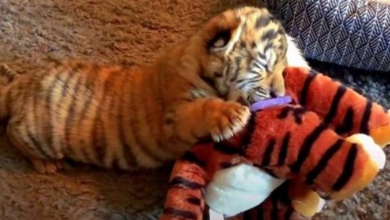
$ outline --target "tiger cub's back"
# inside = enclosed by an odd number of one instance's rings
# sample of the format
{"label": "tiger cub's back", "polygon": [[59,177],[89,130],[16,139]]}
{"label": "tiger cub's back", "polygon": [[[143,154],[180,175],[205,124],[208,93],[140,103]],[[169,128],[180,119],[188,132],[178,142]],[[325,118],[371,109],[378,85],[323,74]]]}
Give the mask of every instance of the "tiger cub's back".
{"label": "tiger cub's back", "polygon": [[[14,84],[9,97],[13,97],[11,105],[11,118],[8,134],[15,145],[23,151],[40,159],[60,159],[67,157],[80,161],[106,167],[116,166],[122,169],[130,169],[138,166],[153,167],[160,165],[169,156],[167,152],[158,149],[158,135],[161,131],[158,118],[160,118],[158,106],[154,104],[152,98],[148,98],[144,94],[152,95],[147,89],[153,89],[152,86],[146,87],[142,84],[146,75],[137,67],[115,66],[108,66],[72,61],[57,63],[41,73],[37,73],[30,76],[21,78],[18,83]],[[19,86],[24,89],[14,89]]]}

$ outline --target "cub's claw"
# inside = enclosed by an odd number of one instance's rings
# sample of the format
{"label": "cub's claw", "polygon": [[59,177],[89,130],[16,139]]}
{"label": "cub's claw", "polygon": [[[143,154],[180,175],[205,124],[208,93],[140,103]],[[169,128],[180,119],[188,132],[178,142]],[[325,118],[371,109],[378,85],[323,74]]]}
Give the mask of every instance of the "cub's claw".
{"label": "cub's claw", "polygon": [[248,121],[250,116],[250,112],[249,108],[238,103],[234,102],[227,102],[219,108],[217,114],[213,114],[214,118],[212,122],[211,131],[211,135],[214,141],[219,142],[228,139],[232,137],[237,133],[241,131],[246,125]]}

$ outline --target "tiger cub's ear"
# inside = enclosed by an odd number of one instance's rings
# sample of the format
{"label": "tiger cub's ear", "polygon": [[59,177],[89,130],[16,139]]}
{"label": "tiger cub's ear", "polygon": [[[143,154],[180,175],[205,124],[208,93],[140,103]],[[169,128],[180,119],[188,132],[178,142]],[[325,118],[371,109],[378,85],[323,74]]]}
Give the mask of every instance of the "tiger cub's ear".
{"label": "tiger cub's ear", "polygon": [[226,50],[232,35],[232,30],[223,30],[219,32],[209,41],[208,46],[207,46],[210,53],[224,53]]}
{"label": "tiger cub's ear", "polygon": [[229,42],[233,34],[237,28],[240,22],[240,19],[233,10],[229,10],[213,17],[202,27],[200,31],[200,35],[203,39],[205,45],[210,53],[220,53],[226,49]]}

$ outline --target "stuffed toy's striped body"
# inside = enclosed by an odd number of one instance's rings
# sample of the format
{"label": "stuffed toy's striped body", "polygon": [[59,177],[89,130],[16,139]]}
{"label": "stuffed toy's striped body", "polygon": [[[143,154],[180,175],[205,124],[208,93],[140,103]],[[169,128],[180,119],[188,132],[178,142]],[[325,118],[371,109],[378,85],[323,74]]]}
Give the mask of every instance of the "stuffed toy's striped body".
{"label": "stuffed toy's striped body", "polygon": [[[171,175],[165,208],[160,220],[199,220],[206,219],[204,214],[208,207],[221,213],[230,215],[240,211],[228,208],[244,203],[248,203],[243,215],[245,219],[294,219],[309,218],[317,212],[322,200],[333,199],[337,200],[346,198],[370,184],[386,161],[382,148],[390,143],[390,116],[384,108],[335,81],[310,69],[294,68],[287,68],[284,74],[287,94],[292,97],[293,103],[282,106],[268,108],[254,113],[245,129],[230,140],[218,143],[212,141],[198,144],[177,161]],[[264,185],[256,185],[256,182],[250,182],[250,174],[228,180],[221,184],[222,173],[240,167],[250,166],[254,169],[262,170],[285,182],[276,183],[277,189],[260,201],[255,199]],[[245,198],[232,199],[225,195],[228,188],[253,193]]]}

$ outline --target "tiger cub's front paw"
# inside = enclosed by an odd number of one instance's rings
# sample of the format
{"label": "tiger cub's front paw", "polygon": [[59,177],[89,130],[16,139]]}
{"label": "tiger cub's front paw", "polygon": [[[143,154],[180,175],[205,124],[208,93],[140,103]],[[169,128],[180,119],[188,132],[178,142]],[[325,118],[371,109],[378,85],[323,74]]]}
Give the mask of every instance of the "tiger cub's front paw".
{"label": "tiger cub's front paw", "polygon": [[217,142],[228,139],[232,137],[239,132],[245,127],[250,116],[250,112],[249,108],[238,103],[229,101],[227,102],[221,102],[211,108],[213,109],[208,109],[210,117],[208,118],[208,122],[211,134],[213,140]]}

